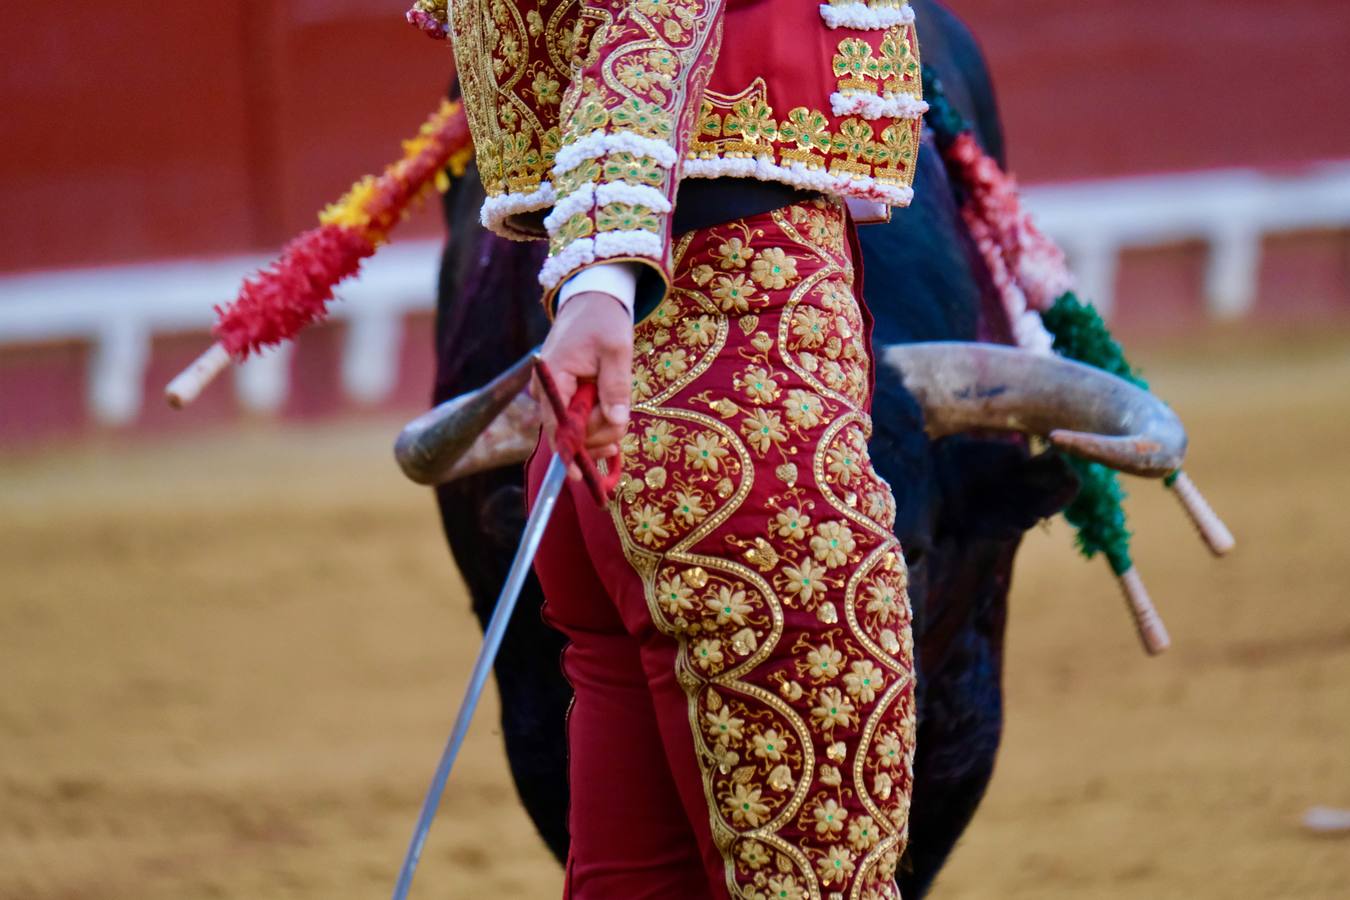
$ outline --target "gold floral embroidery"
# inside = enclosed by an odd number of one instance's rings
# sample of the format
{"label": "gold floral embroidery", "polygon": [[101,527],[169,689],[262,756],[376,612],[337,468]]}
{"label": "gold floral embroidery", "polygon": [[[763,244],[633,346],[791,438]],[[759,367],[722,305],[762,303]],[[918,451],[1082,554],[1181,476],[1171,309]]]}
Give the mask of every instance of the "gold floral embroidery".
{"label": "gold floral embroidery", "polygon": [[[680,642],[677,674],[689,697],[690,724],[707,785],[711,826],[728,862],[733,897],[825,896],[834,891],[893,899],[893,865],[904,843],[912,741],[911,656],[902,559],[882,520],[888,492],[867,460],[865,403],[868,364],[861,315],[847,287],[848,261],[841,211],[835,204],[808,202],[747,224],[729,223],[702,237],[695,256],[689,235],[676,248],[677,279],[672,295],[637,328],[634,379],[634,427],[620,445],[626,471],[614,514],[629,559],[644,576],[653,622]],[[705,378],[714,359],[733,366],[716,379]],[[799,636],[789,646],[781,639],[790,617]],[[878,753],[898,742],[897,758]],[[769,658],[792,665],[759,668]],[[831,388],[825,363],[838,369]],[[816,360],[813,371],[801,362],[808,353]]]}
{"label": "gold floral embroidery", "polygon": [[[621,151],[607,157],[603,169],[603,181],[608,182],[623,182],[631,184],[658,187],[662,184],[664,177],[664,170],[651,158]],[[599,164],[592,161],[596,173],[585,180],[599,181]]]}
{"label": "gold floral embroidery", "polygon": [[[596,227],[601,231],[628,230],[644,230],[654,232],[660,231],[660,221],[650,208],[641,204],[616,202],[601,206],[596,217]],[[585,212],[577,215],[586,216]]]}

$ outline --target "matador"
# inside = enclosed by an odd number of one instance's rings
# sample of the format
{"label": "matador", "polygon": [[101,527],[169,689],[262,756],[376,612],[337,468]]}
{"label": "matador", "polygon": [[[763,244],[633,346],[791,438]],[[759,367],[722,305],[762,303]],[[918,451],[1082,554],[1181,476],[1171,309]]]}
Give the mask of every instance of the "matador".
{"label": "matador", "polygon": [[[601,400],[589,423],[588,446],[604,455],[622,454],[623,478],[610,506],[598,509],[578,482],[565,491],[536,560],[547,620],[570,640],[561,663],[576,692],[568,726],[571,848],[564,896],[575,898],[707,898],[865,900],[900,897],[893,876],[906,842],[915,732],[913,657],[904,559],[893,535],[893,497],[867,456],[873,361],[854,224],[883,219],[909,201],[924,104],[912,10],[890,0],[453,0],[449,9],[456,62],[486,193],[483,224],[502,235],[550,242],[540,279],[553,325],[542,352],[567,400],[579,380],[595,379]],[[532,491],[541,479],[547,454],[538,453],[529,470]]]}

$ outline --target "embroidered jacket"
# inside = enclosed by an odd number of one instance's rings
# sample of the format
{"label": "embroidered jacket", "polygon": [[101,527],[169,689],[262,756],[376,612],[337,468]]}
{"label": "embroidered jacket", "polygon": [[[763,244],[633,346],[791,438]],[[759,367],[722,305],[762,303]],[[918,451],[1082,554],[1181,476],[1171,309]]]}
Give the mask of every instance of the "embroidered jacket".
{"label": "embroidered jacket", "polygon": [[899,207],[909,202],[922,113],[920,64],[911,8],[894,0],[818,4],[812,0],[452,0],[451,29],[457,66],[487,197],[481,216],[487,228],[516,239],[549,237],[550,255],[540,274],[549,307],[559,284],[594,261],[634,260],[654,266],[670,284],[670,216],[680,178],[750,177]]}

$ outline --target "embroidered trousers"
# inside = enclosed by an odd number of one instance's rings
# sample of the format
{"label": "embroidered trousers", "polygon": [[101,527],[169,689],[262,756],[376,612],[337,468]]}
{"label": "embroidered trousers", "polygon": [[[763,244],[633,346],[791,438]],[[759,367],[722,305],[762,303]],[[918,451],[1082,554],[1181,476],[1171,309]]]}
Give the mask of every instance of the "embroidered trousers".
{"label": "embroidered trousers", "polygon": [[[567,896],[581,900],[665,898],[897,899],[893,875],[906,841],[915,729],[912,646],[904,560],[891,532],[895,510],[889,488],[874,472],[867,451],[871,381],[868,320],[855,295],[851,223],[836,201],[811,200],[685,235],[677,241],[672,295],[635,330],[634,417],[622,444],[624,474],[617,499],[603,510],[569,484],[535,563],[547,598],[544,616],[570,639],[562,664],[577,693],[569,724],[572,853],[567,868]],[[546,454],[538,452],[529,472],[533,491],[542,475]]]}

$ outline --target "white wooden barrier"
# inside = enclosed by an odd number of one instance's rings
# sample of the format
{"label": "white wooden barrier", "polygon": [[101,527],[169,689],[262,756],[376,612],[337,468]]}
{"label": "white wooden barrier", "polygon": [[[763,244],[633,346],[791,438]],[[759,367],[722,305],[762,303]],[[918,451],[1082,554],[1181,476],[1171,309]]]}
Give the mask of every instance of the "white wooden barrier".
{"label": "white wooden barrier", "polygon": [[1066,249],[1083,298],[1091,300],[1108,319],[1114,306],[1116,273],[1122,248],[1156,246],[1199,240],[1210,247],[1204,286],[1207,308],[1214,319],[1226,320],[1244,317],[1255,302],[1263,239],[1269,235],[1296,231],[1350,228],[1350,160],[1304,167],[1287,174],[1250,170],[1227,170],[1039,186],[1025,190],[1026,201],[1041,227]]}
{"label": "white wooden barrier", "polygon": [[[1122,249],[1200,240],[1210,247],[1205,286],[1207,306],[1214,319],[1242,318],[1253,306],[1264,236],[1302,230],[1350,228],[1350,160],[1306,167],[1289,174],[1247,170],[1229,170],[1028,187],[1025,200],[1043,228],[1067,249],[1082,291],[1108,318],[1114,305],[1115,277]],[[95,347],[86,391],[94,419],[114,426],[134,421],[145,401],[143,387],[153,334],[207,330],[214,321],[212,306],[233,299],[242,278],[270,261],[258,256],[0,275],[0,346],[83,339]],[[404,316],[433,308],[439,242],[413,241],[393,244],[366,263],[359,278],[339,288],[331,315],[350,324],[341,369],[343,391],[355,401],[375,404],[394,389]],[[252,411],[275,411],[286,399],[290,373],[288,347],[250,361],[236,372],[235,385],[242,403]]]}
{"label": "white wooden barrier", "polygon": [[[0,277],[0,353],[5,344],[82,340],[94,345],[86,396],[96,421],[116,426],[134,421],[144,403],[143,386],[153,335],[174,332],[207,332],[215,321],[213,306],[233,299],[243,278],[271,261],[262,256],[239,256],[202,261],[185,261],[31,273]],[[348,323],[341,368],[343,390],[355,401],[373,403],[385,398],[395,385],[403,319],[408,313],[433,309],[440,243],[435,241],[412,241],[386,247],[363,265],[360,276],[337,288],[329,317]],[[288,345],[249,360],[235,371],[235,386],[242,404],[251,411],[270,412],[279,409],[286,399],[290,374]]]}

